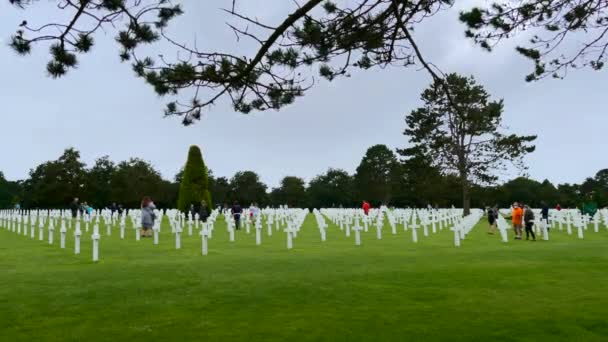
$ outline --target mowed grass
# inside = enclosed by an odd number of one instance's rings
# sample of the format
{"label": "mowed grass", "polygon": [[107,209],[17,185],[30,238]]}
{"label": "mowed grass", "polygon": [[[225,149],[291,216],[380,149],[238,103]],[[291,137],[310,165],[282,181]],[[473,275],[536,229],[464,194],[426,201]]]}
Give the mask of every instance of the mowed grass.
{"label": "mowed grass", "polygon": [[122,241],[116,228],[108,238],[101,228],[100,263],[92,264],[90,232],[83,237],[81,256],[73,255],[73,234],[69,232],[66,250],[59,249],[59,231],[55,230],[55,245],[35,239],[0,229],[0,341],[417,341],[607,341],[608,334],[608,230],[604,227],[596,234],[590,225],[583,240],[555,230],[548,242],[512,241],[503,245],[498,235],[487,235],[485,221],[480,222],[458,249],[453,246],[453,233],[447,230],[423,237],[421,229],[417,245],[400,226],[395,237],[386,226],[382,240],[376,240],[374,229],[362,235],[363,246],[355,247],[353,234],[348,238],[335,226],[330,226],[326,243],[321,243],[314,217],[309,215],[291,251],[286,250],[286,233],[276,232],[269,239],[264,226],[262,246],[255,246],[255,235],[238,232],[236,243],[229,242],[224,223],[218,222],[206,257],[201,256],[201,237],[184,234],[181,250],[175,250],[175,243],[168,227],[164,225],[159,246],[154,246],[151,239],[136,241],[130,228]]}

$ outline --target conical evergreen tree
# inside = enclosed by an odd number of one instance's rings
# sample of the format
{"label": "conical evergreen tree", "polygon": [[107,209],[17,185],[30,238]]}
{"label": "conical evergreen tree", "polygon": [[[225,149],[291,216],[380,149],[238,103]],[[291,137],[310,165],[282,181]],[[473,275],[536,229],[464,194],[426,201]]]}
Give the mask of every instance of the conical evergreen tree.
{"label": "conical evergreen tree", "polygon": [[186,164],[183,171],[183,176],[180,185],[177,207],[180,211],[184,212],[188,210],[191,204],[200,205],[201,201],[205,200],[209,208],[212,208],[211,196],[209,191],[208,178],[208,172],[203,160],[201,152],[198,146],[194,145],[190,147]]}

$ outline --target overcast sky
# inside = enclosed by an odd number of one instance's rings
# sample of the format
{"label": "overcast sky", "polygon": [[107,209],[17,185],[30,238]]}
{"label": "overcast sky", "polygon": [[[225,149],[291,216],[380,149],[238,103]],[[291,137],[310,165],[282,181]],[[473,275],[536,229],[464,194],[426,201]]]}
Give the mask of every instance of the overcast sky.
{"label": "overcast sky", "polygon": [[[78,69],[58,81],[46,77],[47,47],[39,46],[28,58],[18,57],[7,45],[8,39],[23,18],[33,26],[45,23],[53,8],[52,2],[43,1],[23,12],[1,0],[0,5],[0,77],[2,81],[0,135],[3,156],[0,160],[0,170],[11,180],[26,178],[31,168],[45,161],[56,159],[66,147],[75,147],[90,166],[97,157],[108,155],[114,162],[136,156],[148,160],[167,178],[172,178],[184,163],[190,144],[200,145],[208,167],[218,176],[230,177],[238,170],[254,170],[271,187],[275,187],[283,176],[292,175],[303,177],[306,181],[331,167],[354,171],[367,148],[375,144],[385,144],[392,148],[406,146],[404,114],[420,105],[419,94],[430,82],[430,76],[417,68],[379,70],[353,72],[352,77],[331,82],[321,81],[302,98],[279,112],[269,112],[246,115],[234,113],[228,103],[221,103],[207,111],[200,123],[184,128],[177,118],[163,118],[162,109],[167,99],[159,99],[151,88],[133,76],[130,65],[120,63],[112,30],[98,35],[93,53],[80,57]],[[532,65],[513,51],[514,42],[507,42],[491,54],[485,53],[463,37],[464,28],[457,20],[457,9],[438,16],[416,30],[415,35],[428,59],[447,71],[474,75],[494,97],[505,99],[504,122],[512,132],[520,134],[538,134],[537,150],[526,159],[530,176],[536,179],[548,179],[555,183],[579,182],[608,166],[606,135],[608,131],[606,90],[608,85],[605,72],[582,71],[571,73],[565,81],[548,80],[528,85],[523,80]],[[198,41],[199,46],[234,51],[247,50],[246,45],[236,43],[234,34],[224,23],[229,19],[218,8],[230,5],[231,0],[199,1],[183,1],[186,14],[173,22],[170,34],[185,42]],[[284,0],[239,0],[241,10],[274,24],[293,8],[293,2]]]}

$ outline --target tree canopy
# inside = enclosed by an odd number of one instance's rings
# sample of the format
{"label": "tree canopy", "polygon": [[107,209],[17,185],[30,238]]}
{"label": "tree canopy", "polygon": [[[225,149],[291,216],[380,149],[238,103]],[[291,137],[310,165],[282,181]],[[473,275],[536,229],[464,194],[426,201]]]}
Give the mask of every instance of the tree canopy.
{"label": "tree canopy", "polygon": [[[79,56],[93,51],[95,40],[102,32],[112,32],[120,46],[118,53],[122,60],[131,62],[136,75],[152,86],[159,95],[172,97],[164,111],[166,115],[180,116],[186,125],[200,119],[202,110],[223,99],[229,100],[235,111],[246,113],[280,108],[292,103],[312,86],[314,72],[328,80],[348,76],[353,69],[369,69],[391,65],[424,68],[452,101],[441,70],[424,56],[416,41],[414,28],[439,12],[451,9],[454,0],[365,0],[347,1],[307,0],[295,5],[292,12],[286,13],[278,25],[266,24],[247,14],[239,12],[237,0],[224,13],[241,24],[229,24],[238,38],[249,39],[259,47],[251,56],[223,51],[198,49],[195,42],[184,44],[169,36],[166,30],[168,24],[184,12],[184,7],[167,0],[103,0],[99,1],[57,1],[61,13],[50,16],[47,22],[32,23],[25,19],[12,37],[11,46],[20,54],[29,54],[35,45],[43,44],[48,47],[50,55],[47,71],[51,77],[60,77],[78,65]],[[500,1],[486,8],[476,7],[461,13],[461,20],[468,25],[467,35],[489,50],[500,41],[527,30],[542,31],[547,35],[534,36],[530,46],[517,47],[519,52],[535,61],[535,70],[527,79],[534,80],[549,74],[563,76],[568,69],[588,65],[598,70],[604,65],[608,40],[608,14],[603,0],[588,1],[568,0],[555,1],[525,0],[521,1]],[[175,55],[148,56],[142,47],[160,40],[170,43],[175,50]],[[575,41],[574,33],[586,39],[580,50],[565,55],[560,47],[566,41]],[[29,0],[8,0],[25,11],[38,2]]]}
{"label": "tree canopy", "polygon": [[465,77],[450,73],[446,78],[446,83],[452,96],[450,100],[443,90],[443,84],[436,81],[421,94],[424,106],[414,110],[406,116],[407,127],[404,132],[412,146],[401,151],[402,155],[409,157],[422,156],[443,172],[458,175],[462,186],[463,207],[467,215],[470,205],[470,183],[489,184],[497,179],[496,173],[505,170],[507,162],[523,169],[523,156],[536,148],[531,144],[537,136],[518,136],[514,134],[505,134],[502,125],[503,100],[491,101],[490,96],[483,87],[477,84],[473,77]]}
{"label": "tree canopy", "polygon": [[354,176],[354,183],[359,200],[367,200],[377,205],[390,203],[394,192],[394,185],[397,184],[399,178],[397,159],[394,152],[384,145],[374,145],[367,150],[358,167]]}

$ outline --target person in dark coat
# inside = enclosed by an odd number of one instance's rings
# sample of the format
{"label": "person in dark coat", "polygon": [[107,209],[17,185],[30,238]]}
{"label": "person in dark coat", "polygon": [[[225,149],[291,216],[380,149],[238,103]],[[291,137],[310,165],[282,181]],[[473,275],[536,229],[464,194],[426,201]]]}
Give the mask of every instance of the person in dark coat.
{"label": "person in dark coat", "polygon": [[524,219],[526,235],[526,240],[529,240],[529,235],[533,235],[532,236],[533,241],[536,241],[535,233],[534,232],[532,228],[533,228],[534,222],[534,214],[532,210],[529,206],[525,205],[524,215]]}
{"label": "person in dark coat", "polygon": [[190,218],[193,222],[195,220],[195,216],[197,212],[197,209],[196,209],[194,204],[192,204],[190,205],[189,214]]}
{"label": "person in dark coat", "polygon": [[545,220],[545,222],[547,226],[547,230],[549,230],[550,229],[548,217],[549,215],[549,208],[546,202],[541,202],[541,208],[542,206],[541,213],[541,217],[544,222]]}
{"label": "person in dark coat", "polygon": [[233,206],[232,209],[232,214],[235,221],[235,226],[236,230],[239,230],[240,228],[240,220],[242,212],[242,209],[238,202],[239,201],[235,201]]}
{"label": "person in dark coat", "polygon": [[202,222],[206,222],[208,217],[209,217],[209,210],[206,202],[203,200],[201,203],[198,214],[199,214],[199,218]]}
{"label": "person in dark coat", "polygon": [[71,215],[72,213],[72,218],[76,218],[77,217],[80,206],[79,204],[79,200],[78,198],[74,198],[70,205]]}
{"label": "person in dark coat", "polygon": [[488,234],[495,234],[496,229],[497,225],[498,211],[497,206],[490,208],[487,209],[487,215],[489,226]]}

